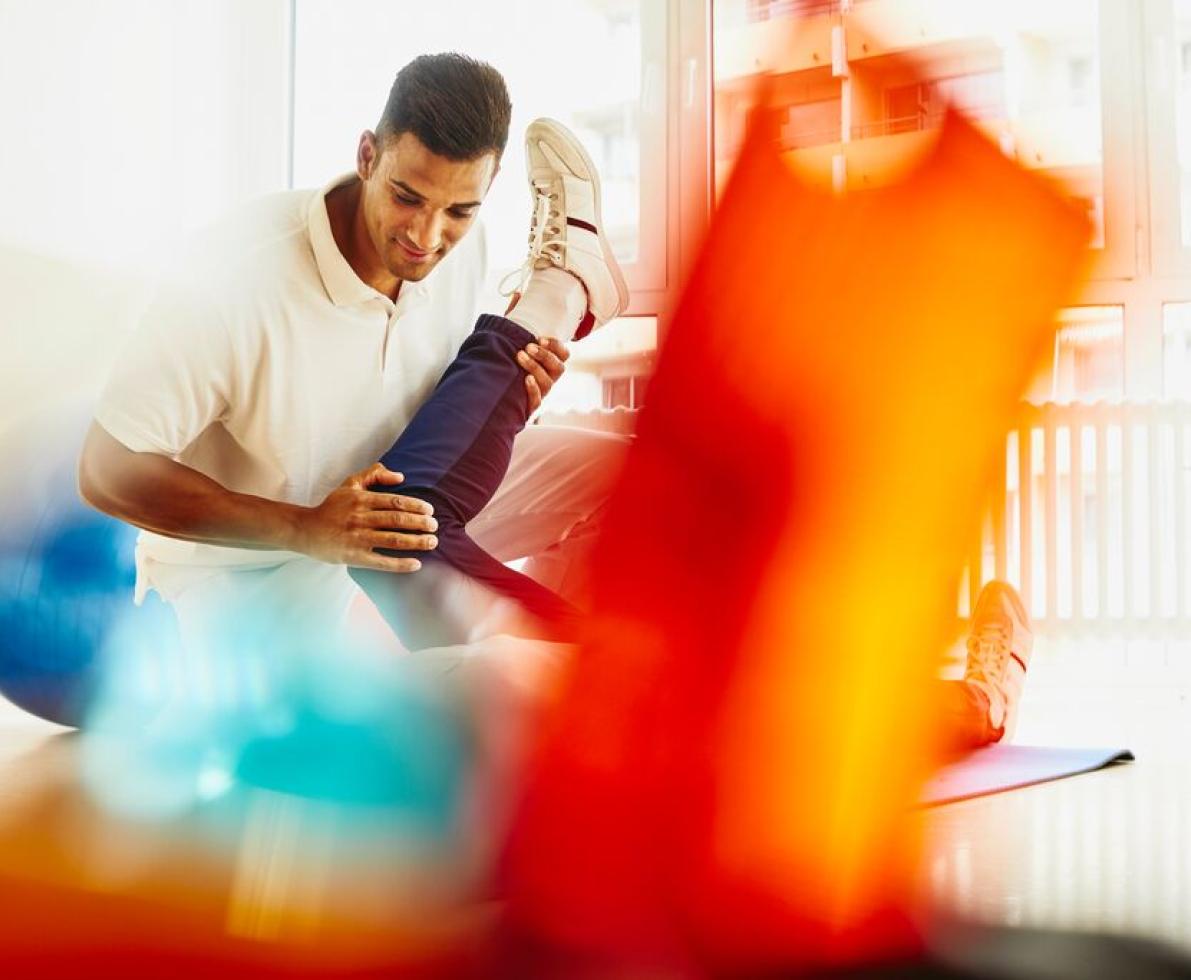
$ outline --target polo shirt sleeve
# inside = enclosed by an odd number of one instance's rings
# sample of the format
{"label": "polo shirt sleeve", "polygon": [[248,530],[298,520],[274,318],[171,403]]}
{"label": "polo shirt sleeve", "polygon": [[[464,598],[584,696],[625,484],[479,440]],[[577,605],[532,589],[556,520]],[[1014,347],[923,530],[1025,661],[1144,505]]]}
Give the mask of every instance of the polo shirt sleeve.
{"label": "polo shirt sleeve", "polygon": [[161,290],[145,312],[136,331],[116,363],[97,404],[95,419],[101,427],[130,450],[177,456],[212,423],[226,416],[235,372],[234,354],[226,321],[213,304],[192,288],[174,284]]}

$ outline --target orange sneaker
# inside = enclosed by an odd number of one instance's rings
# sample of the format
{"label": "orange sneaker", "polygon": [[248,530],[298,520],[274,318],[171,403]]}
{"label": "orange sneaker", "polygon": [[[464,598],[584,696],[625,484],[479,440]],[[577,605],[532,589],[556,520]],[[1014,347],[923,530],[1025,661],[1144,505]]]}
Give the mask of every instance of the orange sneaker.
{"label": "orange sneaker", "polygon": [[988,697],[990,726],[997,734],[993,741],[1010,741],[1016,726],[1018,708],[1032,651],[1033,639],[1029,618],[1021,598],[1015,589],[1006,583],[993,580],[984,586],[972,613],[971,630],[967,640],[967,656],[964,681],[980,689]]}

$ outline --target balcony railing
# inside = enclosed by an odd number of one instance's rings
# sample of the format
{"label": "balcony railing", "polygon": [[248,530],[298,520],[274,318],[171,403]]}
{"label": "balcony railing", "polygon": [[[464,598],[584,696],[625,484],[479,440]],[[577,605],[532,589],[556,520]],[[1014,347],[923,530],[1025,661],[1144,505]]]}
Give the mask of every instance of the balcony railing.
{"label": "balcony railing", "polygon": [[1191,403],[1055,404],[1024,406],[1018,424],[1008,437],[1007,450],[980,538],[974,545],[967,572],[968,599],[993,576],[1017,584],[1039,629],[1051,633],[1186,635],[1191,621],[1191,545],[1188,523],[1191,485]]}
{"label": "balcony railing", "polygon": [[804,17],[836,13],[841,11],[841,0],[748,0],[746,8],[746,19],[749,23],[793,17]]}

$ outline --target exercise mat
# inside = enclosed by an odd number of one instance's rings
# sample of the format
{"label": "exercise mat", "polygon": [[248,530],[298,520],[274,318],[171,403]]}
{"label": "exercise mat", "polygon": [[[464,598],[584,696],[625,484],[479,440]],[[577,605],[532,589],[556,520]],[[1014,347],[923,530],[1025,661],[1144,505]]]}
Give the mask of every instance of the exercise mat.
{"label": "exercise mat", "polygon": [[1022,745],[993,745],[975,750],[941,769],[927,782],[920,799],[921,806],[932,806],[1000,792],[1092,771],[1135,758],[1130,750],[1117,748],[1063,748]]}

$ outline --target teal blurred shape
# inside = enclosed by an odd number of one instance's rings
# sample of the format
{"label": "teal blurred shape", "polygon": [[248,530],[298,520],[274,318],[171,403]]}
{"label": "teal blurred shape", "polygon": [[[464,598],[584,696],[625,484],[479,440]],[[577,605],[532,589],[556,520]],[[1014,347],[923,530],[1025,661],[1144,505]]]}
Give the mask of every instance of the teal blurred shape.
{"label": "teal blurred shape", "polygon": [[[447,696],[420,677],[402,676],[400,669],[378,671],[349,667],[351,674],[343,674],[344,662],[323,660],[312,669],[292,694],[290,724],[283,732],[254,734],[241,746],[233,773],[239,783],[298,796],[343,804],[388,807],[400,812],[403,825],[430,835],[450,833],[470,764],[465,720]],[[345,699],[329,701],[317,687],[320,672],[335,671],[334,685]],[[335,710],[346,704],[350,710]]]}

